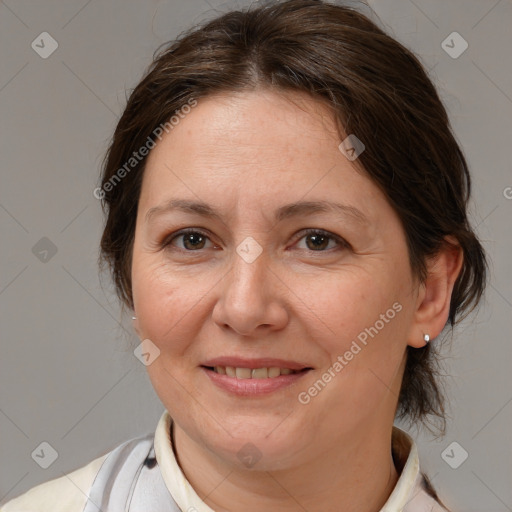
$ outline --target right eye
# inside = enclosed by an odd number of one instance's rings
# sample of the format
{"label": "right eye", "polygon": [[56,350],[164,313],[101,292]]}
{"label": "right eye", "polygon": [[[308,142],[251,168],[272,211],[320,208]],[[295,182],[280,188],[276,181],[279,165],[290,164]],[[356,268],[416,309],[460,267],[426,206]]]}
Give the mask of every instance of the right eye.
{"label": "right eye", "polygon": [[205,243],[207,240],[211,242],[209,238],[204,232],[197,229],[187,228],[172,235],[164,241],[163,246],[167,249],[172,250],[176,247],[173,242],[181,239],[184,247],[177,247],[178,250],[188,252],[195,252],[204,248]]}

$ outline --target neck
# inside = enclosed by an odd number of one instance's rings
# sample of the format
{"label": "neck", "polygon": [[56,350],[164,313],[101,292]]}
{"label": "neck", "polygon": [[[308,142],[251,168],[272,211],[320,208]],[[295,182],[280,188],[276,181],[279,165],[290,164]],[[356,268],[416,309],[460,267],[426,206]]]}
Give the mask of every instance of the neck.
{"label": "neck", "polygon": [[334,445],[340,447],[335,450],[331,446],[295,466],[275,471],[265,471],[245,470],[220,460],[189,437],[174,423],[174,442],[178,463],[189,482],[202,500],[216,512],[231,512],[242,509],[247,512],[265,511],[294,512],[301,510],[321,510],[325,512],[361,512],[379,512],[394,488],[398,479],[391,453],[391,427],[384,433],[381,425],[367,428],[349,437],[349,441],[338,440]]}

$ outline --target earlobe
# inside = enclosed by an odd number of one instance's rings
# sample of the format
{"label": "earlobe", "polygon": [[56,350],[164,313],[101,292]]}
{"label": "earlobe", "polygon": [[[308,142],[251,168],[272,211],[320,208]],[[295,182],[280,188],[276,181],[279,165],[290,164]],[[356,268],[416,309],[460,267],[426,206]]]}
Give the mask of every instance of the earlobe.
{"label": "earlobe", "polygon": [[455,282],[462,268],[463,258],[462,250],[456,240],[452,237],[447,237],[443,245],[436,255],[427,260],[427,279],[420,285],[421,289],[418,294],[414,319],[408,341],[409,345],[416,348],[423,347],[431,340],[438,336],[444,328],[449,317],[451,298]]}

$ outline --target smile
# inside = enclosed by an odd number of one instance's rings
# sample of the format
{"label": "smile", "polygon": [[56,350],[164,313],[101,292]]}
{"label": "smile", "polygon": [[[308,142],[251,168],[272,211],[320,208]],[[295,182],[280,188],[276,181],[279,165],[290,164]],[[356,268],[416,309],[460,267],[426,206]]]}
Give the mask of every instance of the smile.
{"label": "smile", "polygon": [[309,367],[300,369],[293,369],[285,367],[270,366],[266,367],[263,366],[254,368],[248,367],[224,366],[216,365],[214,366],[202,366],[200,367],[209,380],[217,388],[228,394],[243,397],[253,397],[270,395],[294,385],[313,369]]}
{"label": "smile", "polygon": [[272,367],[252,368],[241,367],[223,366],[217,366],[213,367],[207,367],[208,369],[213,371],[218,374],[239,379],[260,379],[275,378],[281,375],[288,375],[298,373],[303,370],[293,370],[289,368]]}

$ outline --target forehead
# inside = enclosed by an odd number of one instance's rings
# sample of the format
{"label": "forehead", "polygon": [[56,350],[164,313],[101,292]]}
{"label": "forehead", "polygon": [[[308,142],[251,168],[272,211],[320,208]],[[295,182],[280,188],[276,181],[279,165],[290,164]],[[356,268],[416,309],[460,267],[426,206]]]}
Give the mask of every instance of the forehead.
{"label": "forehead", "polygon": [[182,161],[208,162],[213,164],[220,162],[224,165],[231,159],[241,163],[246,167],[256,166],[264,160],[266,164],[277,163],[286,158],[297,160],[302,156],[311,155],[321,150],[322,146],[337,146],[338,135],[334,125],[334,120],[327,110],[326,106],[302,93],[279,93],[262,90],[251,92],[225,93],[199,99],[197,106],[191,110],[169,134],[169,139],[174,139],[177,157]]}
{"label": "forehead", "polygon": [[279,93],[265,90],[260,91],[220,94],[199,99],[197,106],[190,110],[170,132],[165,134],[148,156],[140,201],[148,209],[168,197],[178,195],[232,208],[242,205],[260,209],[275,204],[285,197],[290,200],[309,199],[309,196],[333,201],[345,198],[347,202],[365,204],[374,201],[380,192],[356,163],[349,161],[338,149],[341,140],[332,114],[326,105],[302,93]]}

